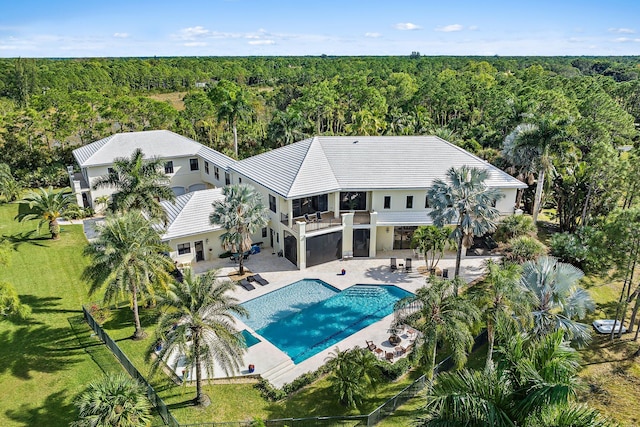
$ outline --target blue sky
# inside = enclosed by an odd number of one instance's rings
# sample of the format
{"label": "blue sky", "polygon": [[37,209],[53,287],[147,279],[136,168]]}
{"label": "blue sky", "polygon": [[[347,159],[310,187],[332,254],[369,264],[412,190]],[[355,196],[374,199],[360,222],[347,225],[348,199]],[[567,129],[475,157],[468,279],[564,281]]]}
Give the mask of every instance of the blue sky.
{"label": "blue sky", "polygon": [[248,0],[176,0],[172,1],[102,0],[4,0],[0,9],[0,57],[197,56],[300,55],[409,55],[413,50],[428,55],[640,55],[640,0],[529,1],[525,0],[496,1],[424,0],[341,0],[290,1]]}

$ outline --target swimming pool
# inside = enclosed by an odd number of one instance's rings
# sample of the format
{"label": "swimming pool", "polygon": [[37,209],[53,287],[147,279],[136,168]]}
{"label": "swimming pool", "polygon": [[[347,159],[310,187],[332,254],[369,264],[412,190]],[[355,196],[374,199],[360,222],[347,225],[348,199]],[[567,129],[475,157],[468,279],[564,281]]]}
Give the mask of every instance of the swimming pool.
{"label": "swimming pool", "polygon": [[251,317],[245,323],[285,353],[297,364],[326,349],[367,326],[371,325],[393,312],[393,306],[396,301],[413,294],[392,285],[354,285],[341,292],[322,281],[306,279],[292,284],[271,293],[247,302],[242,305],[249,310]]}

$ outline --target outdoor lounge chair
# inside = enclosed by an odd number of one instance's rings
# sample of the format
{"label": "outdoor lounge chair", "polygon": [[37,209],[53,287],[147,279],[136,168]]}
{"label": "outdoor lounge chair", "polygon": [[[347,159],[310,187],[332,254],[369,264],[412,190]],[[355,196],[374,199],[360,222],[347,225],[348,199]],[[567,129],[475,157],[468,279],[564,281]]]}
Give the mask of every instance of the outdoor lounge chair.
{"label": "outdoor lounge chair", "polygon": [[390,362],[393,362],[394,357],[394,353],[392,352],[386,352],[385,359]]}
{"label": "outdoor lounge chair", "polygon": [[254,290],[255,288],[254,286],[245,279],[242,279],[237,283],[241,286],[248,291]]}
{"label": "outdoor lounge chair", "polygon": [[316,218],[316,222],[321,222],[322,220],[322,215],[320,211],[317,211],[315,214]]}
{"label": "outdoor lounge chair", "polygon": [[256,275],[249,276],[247,280],[255,282],[262,286],[269,284],[269,283],[266,279],[262,278],[259,274],[254,274]]}
{"label": "outdoor lounge chair", "polygon": [[305,222],[309,223],[312,222],[316,222],[316,220],[315,218],[311,218],[306,212],[304,215]]}
{"label": "outdoor lounge chair", "polygon": [[395,257],[391,257],[393,258],[390,258],[390,270],[393,271],[397,270],[396,258]]}
{"label": "outdoor lounge chair", "polygon": [[405,261],[405,271],[407,272],[411,272],[412,268],[412,258],[406,258]]}
{"label": "outdoor lounge chair", "polygon": [[366,342],[368,350],[373,351],[375,351],[377,347],[373,342],[374,341],[369,341],[367,340]]}

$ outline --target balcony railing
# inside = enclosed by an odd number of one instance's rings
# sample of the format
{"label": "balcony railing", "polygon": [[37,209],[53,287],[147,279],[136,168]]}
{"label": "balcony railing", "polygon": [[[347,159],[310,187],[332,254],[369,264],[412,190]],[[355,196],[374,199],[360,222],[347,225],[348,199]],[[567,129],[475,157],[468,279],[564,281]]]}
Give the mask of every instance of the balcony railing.
{"label": "balcony railing", "polygon": [[[338,227],[342,225],[342,219],[334,217],[334,211],[329,211],[320,213],[320,219],[317,218],[317,214],[308,214],[308,219],[303,216],[294,217],[292,221],[292,228],[297,234],[299,231],[298,222],[306,222],[306,232],[315,231],[328,228]],[[288,226],[288,216],[285,214],[281,214],[281,222]]]}

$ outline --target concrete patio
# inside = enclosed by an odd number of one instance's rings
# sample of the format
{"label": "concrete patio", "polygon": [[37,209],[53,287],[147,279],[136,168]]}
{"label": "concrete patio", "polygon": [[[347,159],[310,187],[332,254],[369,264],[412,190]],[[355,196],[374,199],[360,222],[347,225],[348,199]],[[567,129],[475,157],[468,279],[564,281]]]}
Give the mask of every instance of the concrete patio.
{"label": "concrete patio", "polygon": [[[257,254],[251,255],[245,262],[244,267],[252,273],[258,273],[270,283],[265,286],[256,285],[254,290],[248,291],[239,286],[234,291],[235,297],[241,302],[255,298],[305,278],[320,279],[341,290],[356,284],[391,284],[412,292],[425,285],[427,277],[417,271],[419,266],[424,266],[424,260],[412,260],[412,272],[390,269],[390,257],[395,257],[400,262],[414,254],[411,250],[382,253],[377,258],[351,258],[347,260],[337,260],[300,271],[290,261],[271,252],[269,247]],[[249,374],[248,365],[254,365],[255,369],[252,375],[259,375],[268,380],[276,387],[280,387],[307,372],[315,370],[326,362],[329,353],[338,347],[341,351],[355,346],[366,347],[366,341],[371,341],[385,352],[395,352],[396,345],[389,344],[389,327],[393,318],[392,314],[298,364],[294,364],[287,355],[239,320],[238,329],[247,329],[262,341],[250,347],[244,357],[243,369],[236,376],[245,376]],[[221,278],[237,271],[238,265],[228,259],[218,259],[214,261],[196,263],[192,268],[196,274],[218,268]],[[486,257],[466,257],[461,263],[461,276],[468,282],[480,277]],[[451,273],[455,265],[455,254],[447,254],[439,263],[439,268],[448,268]],[[404,332],[400,346],[407,346],[413,340]],[[220,369],[215,369],[215,379],[227,378]],[[177,367],[176,372],[180,376],[183,368]],[[346,275],[340,275],[342,268],[346,271]],[[305,330],[295,332],[304,334]]]}

